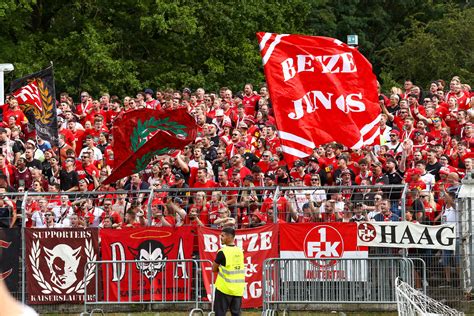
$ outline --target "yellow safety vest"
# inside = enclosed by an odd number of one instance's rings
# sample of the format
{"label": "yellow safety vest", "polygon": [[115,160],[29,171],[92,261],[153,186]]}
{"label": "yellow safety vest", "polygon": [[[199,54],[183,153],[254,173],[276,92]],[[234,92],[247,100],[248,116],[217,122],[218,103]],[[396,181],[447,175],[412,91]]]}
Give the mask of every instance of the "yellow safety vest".
{"label": "yellow safety vest", "polygon": [[216,288],[221,292],[228,295],[237,296],[243,296],[244,291],[245,287],[245,278],[244,255],[242,249],[236,246],[227,247],[218,250],[223,252],[226,259],[226,266],[219,265],[219,269],[217,278],[215,284]]}

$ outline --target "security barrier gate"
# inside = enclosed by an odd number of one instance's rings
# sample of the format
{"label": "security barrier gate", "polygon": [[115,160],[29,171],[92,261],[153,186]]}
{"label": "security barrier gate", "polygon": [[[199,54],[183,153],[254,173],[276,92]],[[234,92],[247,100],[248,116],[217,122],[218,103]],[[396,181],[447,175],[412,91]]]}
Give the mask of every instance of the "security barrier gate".
{"label": "security barrier gate", "polygon": [[420,259],[385,257],[373,257],[371,258],[336,259],[287,259],[277,258],[267,259],[264,264],[263,275],[263,315],[272,315],[278,309],[287,309],[288,305],[319,304],[343,304],[359,303],[396,304],[395,286],[394,281],[398,277],[413,286],[416,278],[420,277],[424,287],[426,283],[426,270],[424,262]]}
{"label": "security barrier gate", "polygon": [[[185,304],[189,305],[190,315],[197,313],[204,315],[203,306],[208,304],[213,314],[213,295],[207,295],[203,281],[202,274],[203,270],[212,269],[212,262],[207,260],[120,260],[114,261],[108,260],[106,261],[90,261],[85,266],[84,282],[88,282],[94,285],[92,291],[85,289],[84,294],[84,312],[80,315],[91,315],[96,312],[102,312],[102,308],[111,307],[116,304],[125,305],[150,304]],[[113,282],[102,282],[111,278]]]}

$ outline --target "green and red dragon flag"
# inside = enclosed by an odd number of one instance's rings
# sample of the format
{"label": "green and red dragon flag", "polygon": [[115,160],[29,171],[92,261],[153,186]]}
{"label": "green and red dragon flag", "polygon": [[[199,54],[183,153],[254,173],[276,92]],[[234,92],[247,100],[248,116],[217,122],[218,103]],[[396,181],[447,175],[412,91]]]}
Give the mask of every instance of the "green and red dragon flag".
{"label": "green and red dragon flag", "polygon": [[16,80],[11,83],[10,90],[28,119],[29,123],[33,126],[36,131],[37,136],[51,143],[52,146],[58,146],[58,137],[57,116],[55,94],[55,86],[54,81],[53,66],[50,67]]}
{"label": "green and red dragon flag", "polygon": [[197,126],[194,118],[184,108],[171,111],[158,111],[150,109],[140,109],[124,113],[118,116],[114,122],[112,133],[114,141],[113,149],[114,155],[114,160],[118,162],[118,166],[114,169],[112,173],[108,178],[104,180],[103,184],[109,184],[121,179],[134,173],[144,170],[154,156],[161,155],[171,154],[176,151],[182,149],[196,138],[197,134]]}

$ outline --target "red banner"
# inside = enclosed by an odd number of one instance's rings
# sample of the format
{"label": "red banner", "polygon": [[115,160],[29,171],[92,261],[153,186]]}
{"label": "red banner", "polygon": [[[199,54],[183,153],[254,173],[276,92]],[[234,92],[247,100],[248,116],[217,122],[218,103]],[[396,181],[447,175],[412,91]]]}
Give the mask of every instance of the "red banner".
{"label": "red banner", "polygon": [[[39,229],[25,229],[26,245],[27,288],[29,304],[45,304],[71,302],[79,303],[84,301],[84,292],[87,285],[88,300],[95,300],[95,285],[96,271],[93,266],[89,266],[85,272],[86,262],[98,260],[98,229],[85,228]],[[86,271],[87,278],[83,279]]]}
{"label": "red banner", "polygon": [[193,236],[191,232],[191,227],[180,227],[179,229],[169,228],[148,228],[117,230],[101,229],[100,234],[102,259],[117,261],[130,260],[134,262],[124,263],[104,264],[102,268],[104,301],[117,301],[120,292],[120,301],[163,300],[191,300],[193,264],[189,263],[165,262],[169,260],[191,259],[193,248]]}
{"label": "red banner", "polygon": [[170,111],[159,111],[148,109],[141,109],[128,112],[121,114],[115,119],[112,131],[114,142],[113,149],[114,155],[114,159],[118,162],[118,166],[114,169],[112,173],[103,183],[106,184],[114,182],[126,176],[143,170],[154,156],[171,154],[177,150],[182,149],[196,138],[197,126],[193,117],[184,108]]}
{"label": "red banner", "polygon": [[363,281],[367,279],[367,273],[362,273],[354,276],[351,262],[340,264],[335,261],[329,259],[339,259],[368,258],[368,248],[363,246],[357,246],[357,223],[302,223],[300,224],[280,224],[280,258],[296,258],[321,259],[311,263],[318,265],[318,269],[308,266],[308,269],[299,269],[304,271],[295,271],[295,279],[300,280],[320,280]]}
{"label": "red banner", "polygon": [[[256,308],[262,306],[262,270],[264,259],[278,257],[278,224],[263,226],[259,228],[236,230],[236,245],[244,250],[244,255],[246,282],[246,290],[244,291],[243,304],[243,308]],[[220,241],[220,230],[202,227],[199,227],[198,233],[200,258],[204,260],[210,260],[214,262],[217,252],[221,248]],[[204,283],[209,297],[212,292],[212,280],[211,275],[212,271],[208,270],[203,272]]]}
{"label": "red banner", "polygon": [[282,143],[283,152],[291,160],[308,156],[315,146],[334,141],[352,148],[359,148],[364,145],[373,143],[379,132],[378,126],[380,110],[375,76],[372,72],[372,66],[358,50],[332,38],[295,35],[267,33],[259,32],[257,35],[263,60],[265,74]]}

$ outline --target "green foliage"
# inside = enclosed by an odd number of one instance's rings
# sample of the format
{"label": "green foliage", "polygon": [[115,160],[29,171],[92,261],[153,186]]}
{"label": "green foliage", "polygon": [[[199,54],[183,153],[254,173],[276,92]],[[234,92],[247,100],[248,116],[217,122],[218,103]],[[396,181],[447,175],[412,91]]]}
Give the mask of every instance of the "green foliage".
{"label": "green foliage", "polygon": [[463,8],[464,2],[450,1],[437,2],[430,0],[387,0],[381,1],[359,0],[294,0],[290,1],[274,0],[236,1],[183,0],[0,0],[0,62],[14,62],[15,70],[7,79],[18,78],[48,65],[50,61],[54,61],[57,92],[65,91],[76,97],[84,89],[95,95],[101,92],[120,95],[131,95],[148,87],[196,88],[201,86],[208,90],[216,90],[225,85],[236,91],[248,82],[257,85],[264,81],[260,55],[255,33],[259,31],[306,34],[335,37],[345,41],[347,34],[359,34],[360,51],[372,62],[376,73],[395,80],[411,77],[422,83],[434,78],[449,78],[456,73],[467,80],[472,80],[473,46],[472,8]]}
{"label": "green foliage", "polygon": [[385,51],[387,59],[385,64],[387,69],[391,69],[393,79],[400,80],[407,78],[414,78],[417,83],[423,86],[427,86],[431,80],[442,78],[448,80],[454,75],[460,76],[463,81],[474,82],[474,30],[472,26],[474,22],[474,7],[462,10],[451,8],[442,18],[423,24],[418,23],[413,26],[411,34],[398,47],[388,48]]}

